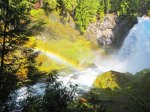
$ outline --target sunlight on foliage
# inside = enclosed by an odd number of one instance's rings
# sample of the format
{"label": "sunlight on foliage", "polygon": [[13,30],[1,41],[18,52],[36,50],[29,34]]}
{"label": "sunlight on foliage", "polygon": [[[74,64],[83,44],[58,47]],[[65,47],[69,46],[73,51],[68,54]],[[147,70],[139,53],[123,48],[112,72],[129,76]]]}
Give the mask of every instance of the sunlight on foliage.
{"label": "sunlight on foliage", "polygon": [[[37,40],[33,37],[29,39],[31,40],[25,45],[28,46],[29,46],[33,44],[33,43],[37,43],[36,44],[35,50],[36,48],[38,49],[47,52],[51,52],[57,56],[58,56],[63,59],[72,64],[78,66],[87,66],[91,64],[92,58],[93,57],[91,51],[90,44],[87,40],[83,39],[79,39],[75,42],[70,41],[66,39],[58,40],[60,41],[54,40],[52,40],[45,43],[39,40]],[[40,54],[37,59],[38,63],[42,63],[42,68],[44,67],[48,69],[55,69],[64,67],[64,65],[60,63],[60,66],[56,61],[58,60],[54,60],[47,57],[43,54]]]}
{"label": "sunlight on foliage", "polygon": [[37,63],[37,67],[39,70],[40,71],[49,72],[55,70],[57,70],[65,68],[65,66],[66,65],[60,64],[51,59],[45,55],[41,53],[36,59]]}
{"label": "sunlight on foliage", "polygon": [[132,75],[127,73],[121,73],[113,71],[109,71],[109,72],[104,73],[98,76],[94,82],[94,87],[99,88],[109,88],[113,90],[119,88],[127,87],[132,81]]}

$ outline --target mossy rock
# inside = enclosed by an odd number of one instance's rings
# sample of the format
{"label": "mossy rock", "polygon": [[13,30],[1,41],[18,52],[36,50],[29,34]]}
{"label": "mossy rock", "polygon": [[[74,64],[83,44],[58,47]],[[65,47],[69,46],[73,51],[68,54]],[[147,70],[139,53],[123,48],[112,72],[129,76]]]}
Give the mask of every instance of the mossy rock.
{"label": "mossy rock", "polygon": [[129,73],[121,73],[113,71],[109,71],[109,72],[104,73],[98,76],[94,82],[93,85],[95,88],[108,88],[112,89],[123,88],[128,87],[131,83],[133,79],[133,76]]}

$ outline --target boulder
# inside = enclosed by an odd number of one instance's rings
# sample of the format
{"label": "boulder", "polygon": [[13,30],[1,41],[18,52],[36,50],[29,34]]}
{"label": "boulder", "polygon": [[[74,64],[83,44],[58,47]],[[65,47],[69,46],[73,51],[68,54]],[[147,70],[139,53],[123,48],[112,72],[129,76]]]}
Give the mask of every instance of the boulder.
{"label": "boulder", "polygon": [[129,73],[121,73],[113,71],[109,71],[109,72],[104,73],[98,76],[95,80],[93,84],[94,87],[96,88],[100,88],[105,89],[107,88],[114,89],[128,87],[131,83],[133,79],[133,75],[132,75]]}

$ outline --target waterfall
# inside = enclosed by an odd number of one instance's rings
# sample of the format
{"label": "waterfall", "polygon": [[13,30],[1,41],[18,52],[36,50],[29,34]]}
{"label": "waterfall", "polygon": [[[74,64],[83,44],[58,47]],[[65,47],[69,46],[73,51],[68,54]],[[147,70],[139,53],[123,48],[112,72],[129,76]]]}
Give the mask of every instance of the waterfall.
{"label": "waterfall", "polygon": [[138,23],[132,28],[124,41],[123,45],[122,46],[119,50],[118,53],[111,54],[109,57],[103,57],[99,56],[98,58],[98,62],[96,59],[95,63],[98,67],[102,68],[106,71],[112,70],[120,72],[129,72],[135,74],[135,73],[140,71],[144,69],[150,68],[150,31],[150,18],[148,18],[138,17]]}
{"label": "waterfall", "polygon": [[150,68],[150,36],[150,18],[142,18],[138,17],[138,24],[135,25],[130,31],[124,42],[122,47],[119,51],[117,59],[118,57],[120,60],[120,62],[126,62],[125,66],[124,64],[123,72],[128,72],[135,73],[141,71],[143,69]]}
{"label": "waterfall", "polygon": [[[117,54],[111,54],[113,55],[107,57],[101,56],[98,55],[94,63],[96,66],[88,68],[85,68],[87,69],[80,71],[76,70],[75,69],[73,73],[69,74],[66,76],[59,76],[59,81],[61,81],[64,83],[64,87],[65,86],[70,82],[74,84],[78,84],[79,90],[81,91],[83,90],[88,91],[92,85],[96,77],[101,73],[111,70],[113,70],[121,72],[128,72],[135,73],[140,71],[143,69],[150,68],[150,19],[148,18],[138,18],[138,22],[130,31],[123,44],[121,48],[118,52]],[[26,87],[22,87],[22,88],[16,91],[17,98],[16,99],[18,102],[26,97],[25,92],[26,94],[27,89]],[[57,56],[52,53],[46,53],[47,56],[59,62],[64,63],[71,67],[72,67],[72,65],[66,61]],[[44,91],[44,89],[41,89],[45,87],[45,83],[38,83],[32,86],[35,88],[37,94],[43,94],[40,90]]]}

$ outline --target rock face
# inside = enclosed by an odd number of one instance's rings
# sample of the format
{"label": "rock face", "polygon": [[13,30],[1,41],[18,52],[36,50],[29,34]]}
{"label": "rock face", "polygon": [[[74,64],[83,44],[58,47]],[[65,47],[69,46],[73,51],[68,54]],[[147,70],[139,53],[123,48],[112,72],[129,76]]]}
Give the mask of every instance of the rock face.
{"label": "rock face", "polygon": [[93,40],[94,37],[96,41],[97,40],[100,45],[105,46],[110,46],[116,43],[121,42],[121,40],[124,40],[124,38],[128,33],[130,29],[135,23],[136,22],[130,21],[132,22],[127,21],[127,20],[117,16],[116,14],[110,14],[106,15],[103,21],[104,22],[99,22],[99,21],[95,23],[90,24],[88,28],[87,27],[87,31],[86,35],[88,39]]}

